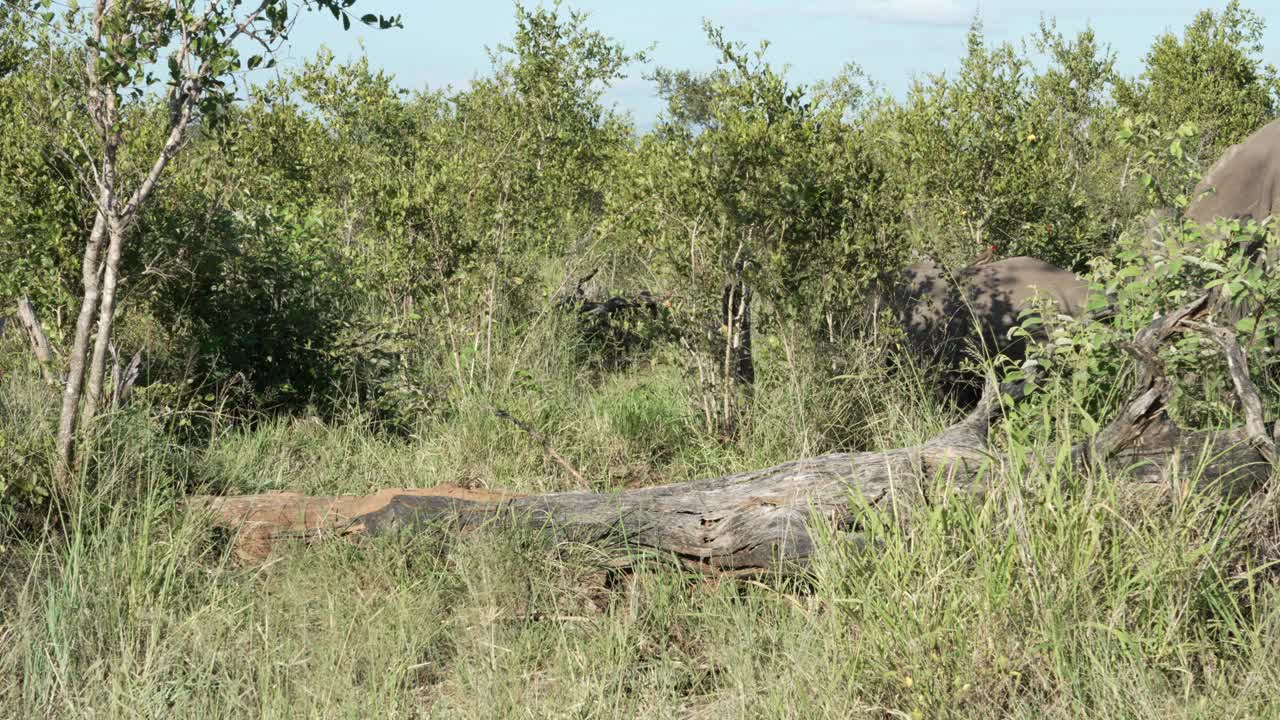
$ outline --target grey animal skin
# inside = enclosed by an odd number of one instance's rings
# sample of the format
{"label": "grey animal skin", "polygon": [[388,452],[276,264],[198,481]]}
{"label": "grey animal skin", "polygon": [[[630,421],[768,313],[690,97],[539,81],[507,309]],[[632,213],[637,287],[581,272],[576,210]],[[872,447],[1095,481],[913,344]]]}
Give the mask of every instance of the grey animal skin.
{"label": "grey animal skin", "polygon": [[909,347],[922,360],[952,370],[958,368],[965,354],[980,338],[985,352],[1001,352],[1019,361],[1025,351],[1022,341],[1009,339],[1009,330],[1021,324],[1019,316],[1038,294],[1053,300],[1062,313],[1078,316],[1086,311],[1090,290],[1088,285],[1073,273],[1031,257],[1019,256],[953,272],[927,261],[907,267],[903,281],[889,299],[890,305],[906,333]]}
{"label": "grey animal skin", "polygon": [[[1260,223],[1280,213],[1280,120],[1276,120],[1259,129],[1239,144],[1230,146],[1204,176],[1193,192],[1192,201],[1185,211],[1186,217],[1200,224],[1209,224],[1219,218],[1246,221],[1251,219]],[[1231,304],[1221,303],[1219,309],[1221,323],[1230,324],[1253,312],[1255,307],[1252,303]],[[1264,267],[1274,268],[1280,259],[1273,252],[1260,259]],[[1280,353],[1280,336],[1271,349]]]}
{"label": "grey animal skin", "polygon": [[1194,190],[1191,203],[1184,212],[1188,218],[1203,224],[1211,222],[1216,218],[1239,219],[1253,219],[1260,222],[1280,211],[1280,119],[1266,125],[1240,143],[1229,147],[1222,156],[1209,170]]}

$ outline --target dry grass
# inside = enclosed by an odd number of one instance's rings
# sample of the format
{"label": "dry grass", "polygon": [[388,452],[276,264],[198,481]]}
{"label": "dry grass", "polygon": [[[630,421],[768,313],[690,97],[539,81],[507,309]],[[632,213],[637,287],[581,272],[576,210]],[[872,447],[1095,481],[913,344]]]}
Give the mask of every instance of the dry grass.
{"label": "dry grass", "polygon": [[[920,511],[901,527],[868,514],[866,552],[827,540],[807,577],[711,581],[656,562],[629,574],[612,573],[589,547],[550,546],[537,538],[483,533],[459,540],[430,535],[294,548],[262,567],[235,567],[210,529],[174,511],[176,497],[194,482],[237,492],[287,488],[327,494],[452,480],[527,492],[564,487],[568,480],[531,440],[478,405],[410,438],[388,439],[359,421],[278,420],[250,430],[220,432],[201,448],[175,449],[141,411],[117,419],[116,441],[94,466],[93,491],[61,512],[67,523],[59,532],[15,534],[0,551],[0,717],[657,717],[1280,717],[1280,590],[1252,551],[1274,536],[1275,504],[1265,497],[1242,509],[1194,496],[1148,510],[1130,510],[1114,479],[1080,479],[1052,467],[1005,467],[981,502],[959,499]],[[750,433],[739,448],[709,444],[694,433],[685,384],[659,368],[615,378],[593,388],[558,380],[510,405],[534,421],[601,489],[758,466],[834,442],[897,445],[928,434],[945,421],[916,387],[764,374]],[[33,387],[4,380],[4,431],[12,444],[37,438],[44,419]],[[1004,437],[1005,445],[1031,452],[1044,437]]]}

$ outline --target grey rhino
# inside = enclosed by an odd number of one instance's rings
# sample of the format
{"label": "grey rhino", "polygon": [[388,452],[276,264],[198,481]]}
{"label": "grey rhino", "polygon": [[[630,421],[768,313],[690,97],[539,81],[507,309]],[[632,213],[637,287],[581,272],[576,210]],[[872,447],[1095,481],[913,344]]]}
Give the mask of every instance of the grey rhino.
{"label": "grey rhino", "polygon": [[[1210,223],[1219,218],[1238,220],[1254,220],[1260,223],[1280,213],[1280,120],[1274,120],[1256,131],[1242,142],[1229,147],[1218,161],[1214,163],[1194,189],[1193,200],[1184,213],[1186,217],[1200,224]],[[1232,305],[1221,303],[1220,310],[1224,322],[1231,323],[1253,312],[1254,306],[1247,303]],[[1270,254],[1260,259],[1265,267],[1274,267],[1279,258]],[[1280,352],[1280,337],[1277,337],[1272,349]]]}
{"label": "grey rhino", "polygon": [[1062,313],[1079,316],[1087,311],[1090,286],[1073,273],[1031,257],[1020,256],[949,271],[928,260],[906,268],[903,280],[887,298],[891,309],[906,333],[908,346],[918,359],[940,366],[954,376],[966,353],[979,341],[984,352],[1005,354],[1019,361],[1026,350],[1022,342],[1009,337],[1009,331],[1020,324],[1019,314],[1030,306],[1037,294],[1053,300]]}
{"label": "grey rhino", "polygon": [[1229,147],[1218,161],[1214,163],[1195,188],[1192,201],[1185,211],[1186,217],[1202,224],[1212,222],[1215,218],[1263,220],[1280,212],[1280,120],[1276,120],[1259,129],[1242,142]]}

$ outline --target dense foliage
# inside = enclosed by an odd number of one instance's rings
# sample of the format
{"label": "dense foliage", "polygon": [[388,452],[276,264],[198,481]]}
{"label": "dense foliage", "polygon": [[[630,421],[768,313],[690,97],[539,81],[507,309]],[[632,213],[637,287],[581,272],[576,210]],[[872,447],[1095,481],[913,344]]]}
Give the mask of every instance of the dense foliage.
{"label": "dense foliage", "polygon": [[[0,717],[326,716],[451,717],[1272,717],[1280,694],[1280,504],[1274,489],[1234,503],[1182,476],[1159,499],[1119,474],[1075,472],[1062,443],[1097,431],[1134,384],[1128,343],[1140,327],[1207,286],[1223,288],[1214,320],[1234,330],[1267,402],[1279,398],[1280,276],[1253,256],[1280,257],[1274,225],[1226,220],[1204,228],[1177,215],[1209,162],[1278,114],[1280,84],[1261,47],[1264,17],[1233,1],[1155,39],[1138,76],[1127,79],[1091,30],[1067,37],[1049,20],[1022,42],[991,45],[975,21],[955,73],[920,76],[902,98],[884,94],[855,65],[812,87],[792,83],[766,45],[749,49],[706,23],[719,62],[709,72],[657,67],[560,7],[516,7],[512,40],[493,49],[491,71],[463,88],[408,92],[362,57],[344,64],[326,52],[267,78],[209,36],[221,83],[128,232],[112,353],[123,361],[142,351],[142,372],[130,397],[108,407],[81,451],[74,494],[54,491],[58,391],[46,386],[13,314],[21,297],[31,300],[65,371],[94,213],[92,162],[104,151],[86,110],[84,54],[56,18],[78,17],[76,1],[0,0]],[[990,433],[999,455],[980,496],[943,492],[890,517],[852,500],[849,528],[819,528],[815,558],[803,576],[706,580],[655,557],[622,572],[592,547],[485,530],[459,540],[431,532],[314,545],[245,570],[199,515],[174,511],[189,492],[359,494],[444,483],[522,493],[622,489],[751,470],[818,453],[915,445],[959,417],[928,368],[911,362],[871,302],[906,264],[928,257],[954,269],[993,244],[999,257],[1030,254],[1086,275],[1112,312],[1106,322],[1045,313],[1019,330],[1048,333],[1023,365],[994,368],[1036,382]],[[91,49],[128,72],[114,85],[129,102],[117,124],[121,178],[138,178],[173,118],[145,56],[165,50],[156,36]],[[1178,422],[1197,429],[1241,424],[1220,352],[1191,333],[1162,351]],[[608,87],[633,74],[650,78],[667,108],[650,128],[605,103]],[[121,27],[173,28],[157,7],[254,7],[234,0],[120,0]],[[262,7],[326,10],[346,26],[356,0],[269,0]]]}
{"label": "dense foliage", "polygon": [[[1136,262],[1116,244],[1146,210],[1182,204],[1200,169],[1221,149],[1275,116],[1280,89],[1274,68],[1261,64],[1262,17],[1235,4],[1196,16],[1183,34],[1157,37],[1139,78],[1118,77],[1113,54],[1088,31],[1066,38],[1050,22],[1020,45],[990,46],[975,21],[957,73],[920,77],[901,100],[878,92],[855,67],[813,88],[795,85],[768,59],[766,45],[752,52],[706,25],[721,62],[709,73],[645,67],[646,59],[591,29],[581,14],[516,6],[514,39],[492,52],[492,72],[460,90],[406,92],[362,58],[344,65],[327,53],[243,92],[203,123],[140,216],[123,262],[120,352],[146,351],[140,403],[159,421],[180,423],[189,442],[205,436],[212,418],[237,424],[277,414],[367,413],[382,431],[406,436],[459,413],[545,394],[558,373],[581,376],[601,388],[643,369],[689,390],[681,415],[701,437],[743,445],[771,411],[754,403],[755,386],[790,378],[835,388],[860,367],[868,288],[924,254],[954,266],[993,243],[1001,256],[1028,254],[1084,272],[1096,258],[1105,285]],[[0,23],[0,307],[30,297],[55,344],[65,342],[79,290],[80,256],[91,219],[78,136],[76,130],[74,53],[36,15],[5,5]],[[612,82],[647,71],[669,107],[646,133],[601,99]],[[162,99],[141,95],[122,123],[125,165],[155,152],[167,112]],[[840,401],[809,435],[810,450],[858,443],[856,401]],[[40,487],[6,464],[3,488]],[[560,367],[536,347],[551,340],[567,349]],[[1136,318],[1156,304],[1154,291],[1124,310]],[[587,300],[609,310],[578,318]]]}

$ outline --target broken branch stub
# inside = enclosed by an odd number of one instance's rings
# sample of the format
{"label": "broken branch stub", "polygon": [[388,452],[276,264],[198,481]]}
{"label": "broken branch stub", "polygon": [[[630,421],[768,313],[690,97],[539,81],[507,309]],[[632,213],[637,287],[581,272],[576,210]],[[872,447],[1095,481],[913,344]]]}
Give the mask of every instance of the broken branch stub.
{"label": "broken branch stub", "polygon": [[18,317],[31,345],[45,383],[51,387],[59,387],[61,383],[55,370],[55,361],[52,347],[35,312],[34,308],[28,298],[24,297],[18,300]]}
{"label": "broken branch stub", "polygon": [[1245,419],[1245,428],[1251,443],[1270,462],[1274,464],[1276,460],[1276,447],[1275,440],[1267,431],[1263,413],[1263,405],[1260,394],[1249,376],[1247,359],[1233,332],[1226,328],[1184,320],[1183,325],[1200,332],[1220,346],[1226,359],[1228,373],[1232,381],[1235,394],[1240,401]]}
{"label": "broken branch stub", "polygon": [[[528,528],[554,539],[581,542],[624,556],[650,551],[674,557],[693,569],[710,572],[748,573],[803,565],[814,553],[818,525],[857,532],[853,498],[866,508],[900,515],[937,494],[975,491],[988,469],[1008,462],[1004,455],[990,452],[986,437],[992,420],[1000,415],[1002,389],[989,382],[982,401],[970,415],[921,445],[870,452],[834,453],[727,476],[610,494],[581,491],[522,497],[492,495],[446,487],[423,490],[385,490],[371,497],[316,498],[290,494],[190,498],[188,507],[211,514],[213,523],[248,538],[240,545],[247,560],[267,553],[275,540],[422,531],[432,527],[461,532],[492,523]],[[1133,343],[1140,361],[1139,385],[1114,420],[1091,440],[1070,449],[1075,466],[1084,472],[1100,464],[1126,469],[1133,482],[1160,483],[1199,472],[1200,481],[1230,495],[1250,491],[1271,476],[1272,464],[1249,427],[1199,433],[1176,428],[1164,415],[1170,384],[1154,359],[1156,346],[1205,311],[1204,297],[1153,322]],[[1236,387],[1257,392],[1245,374]]]}

